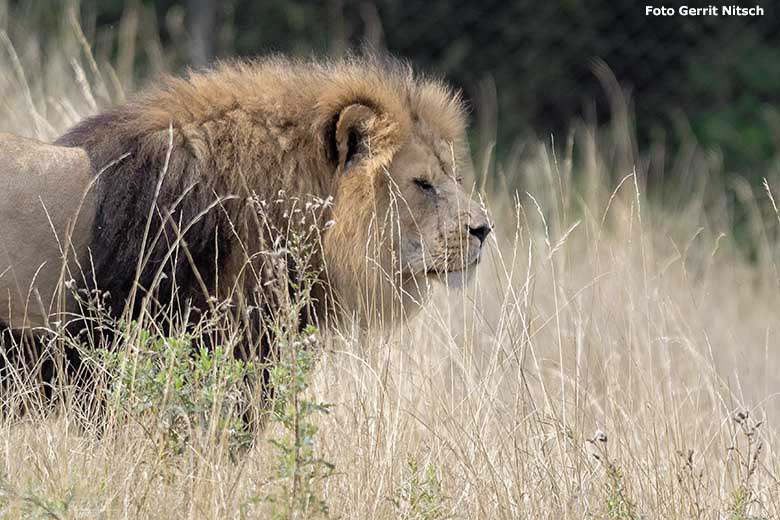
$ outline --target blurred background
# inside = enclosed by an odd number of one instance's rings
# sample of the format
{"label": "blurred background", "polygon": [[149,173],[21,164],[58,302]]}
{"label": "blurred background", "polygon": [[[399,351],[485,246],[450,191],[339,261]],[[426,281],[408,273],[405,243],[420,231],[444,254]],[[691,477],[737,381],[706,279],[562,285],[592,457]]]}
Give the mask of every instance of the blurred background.
{"label": "blurred background", "polygon": [[[664,162],[658,171],[668,171],[670,158],[679,158],[680,149],[692,142],[718,159],[722,172],[759,180],[777,168],[780,131],[780,19],[770,2],[763,17],[646,17],[644,6],[631,0],[607,1],[560,0],[551,2],[492,0],[330,0],[320,2],[297,0],[83,0],[79,2],[12,0],[0,3],[0,26],[14,42],[26,68],[47,49],[18,47],[25,31],[46,29],[54,46],[63,46],[63,25],[68,25],[67,9],[74,9],[100,68],[112,63],[121,89],[132,90],[159,73],[206,66],[215,59],[254,56],[272,53],[335,55],[367,45],[410,60],[419,69],[444,76],[464,92],[472,108],[475,149],[491,152],[483,170],[490,172],[503,159],[520,152],[530,139],[564,143],[571,129],[581,121],[602,126],[613,115],[614,79],[630,97],[630,117],[639,150],[663,149],[653,160]],[[652,167],[645,172],[651,190],[654,186]],[[34,90],[36,81],[27,77]]]}

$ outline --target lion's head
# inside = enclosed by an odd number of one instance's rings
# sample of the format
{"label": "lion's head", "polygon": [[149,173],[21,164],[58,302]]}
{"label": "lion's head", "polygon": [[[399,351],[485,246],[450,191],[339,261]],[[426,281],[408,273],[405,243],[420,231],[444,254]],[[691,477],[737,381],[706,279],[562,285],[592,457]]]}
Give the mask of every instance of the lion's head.
{"label": "lion's head", "polygon": [[457,288],[470,278],[481,259],[486,239],[491,230],[485,211],[464,186],[464,173],[470,172],[463,112],[459,98],[437,83],[412,83],[406,92],[407,102],[388,111],[386,101],[366,96],[367,102],[350,104],[337,112],[331,138],[336,170],[335,225],[325,240],[326,260],[333,285],[339,290],[342,307],[369,322],[394,322],[399,314],[413,314],[426,300],[433,280]]}

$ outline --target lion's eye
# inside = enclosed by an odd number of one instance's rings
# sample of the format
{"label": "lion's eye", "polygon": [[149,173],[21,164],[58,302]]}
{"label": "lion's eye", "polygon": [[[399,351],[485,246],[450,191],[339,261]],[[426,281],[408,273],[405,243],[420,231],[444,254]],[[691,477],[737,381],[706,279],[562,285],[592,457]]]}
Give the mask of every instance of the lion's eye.
{"label": "lion's eye", "polygon": [[424,191],[434,191],[434,187],[433,186],[430,182],[425,179],[421,178],[417,178],[413,181],[416,186],[417,186]]}

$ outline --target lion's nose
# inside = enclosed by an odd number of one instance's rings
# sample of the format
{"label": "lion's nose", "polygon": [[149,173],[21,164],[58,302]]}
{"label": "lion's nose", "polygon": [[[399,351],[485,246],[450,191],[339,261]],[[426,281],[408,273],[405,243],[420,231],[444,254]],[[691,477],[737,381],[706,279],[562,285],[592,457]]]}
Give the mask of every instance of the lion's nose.
{"label": "lion's nose", "polygon": [[479,239],[481,245],[485,240],[489,233],[490,233],[491,229],[488,225],[480,225],[482,226],[475,227],[469,226],[469,233]]}

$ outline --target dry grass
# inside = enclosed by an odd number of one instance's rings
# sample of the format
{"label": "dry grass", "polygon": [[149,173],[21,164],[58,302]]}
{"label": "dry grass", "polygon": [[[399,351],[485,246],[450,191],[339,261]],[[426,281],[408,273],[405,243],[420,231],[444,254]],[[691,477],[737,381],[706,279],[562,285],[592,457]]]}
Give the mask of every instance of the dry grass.
{"label": "dry grass", "polygon": [[[780,189],[780,183],[770,178],[767,187],[736,179],[734,188],[753,213],[746,228],[755,249],[751,259],[734,243],[731,210],[721,185],[718,158],[689,147],[665,176],[689,192],[663,206],[646,198],[644,179],[664,175],[653,161],[635,153],[621,96],[616,94],[616,123],[602,133],[579,127],[557,157],[545,143],[525,142],[523,153],[499,166],[486,187],[486,204],[496,227],[476,281],[462,291],[441,291],[416,319],[380,336],[347,330],[326,336],[307,396],[333,405],[330,413],[311,416],[316,425],[315,452],[335,465],[334,474],[315,483],[333,518],[780,518],[780,460],[776,453],[780,351],[776,348],[780,285],[778,270],[778,218],[767,195]],[[271,508],[267,496],[282,479],[270,441],[285,435],[279,425],[272,426],[256,446],[235,456],[219,431],[177,453],[166,452],[155,424],[116,423],[101,437],[80,428],[72,409],[45,419],[0,423],[0,517],[13,518],[38,515],[56,518],[263,518]],[[89,56],[66,26],[62,43],[44,58],[29,30],[0,36],[0,120],[6,130],[47,138],[96,107],[102,90],[113,92],[105,63],[91,69]]]}

